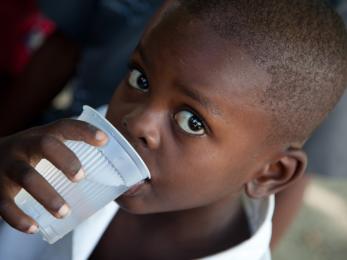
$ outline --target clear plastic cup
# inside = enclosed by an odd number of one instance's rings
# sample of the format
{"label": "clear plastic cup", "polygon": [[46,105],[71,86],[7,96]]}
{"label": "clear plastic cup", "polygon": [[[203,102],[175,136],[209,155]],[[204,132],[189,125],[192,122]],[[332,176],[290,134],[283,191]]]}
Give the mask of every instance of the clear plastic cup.
{"label": "clear plastic cup", "polygon": [[39,231],[48,243],[53,244],[76,227],[87,218],[128,190],[132,186],[141,181],[150,178],[150,173],[143,161],[133,148],[121,134],[101,115],[96,111],[88,106],[84,106],[83,111],[78,119],[94,125],[105,132],[109,138],[107,144],[101,147],[95,147],[79,141],[66,141],[65,144],[77,155],[81,162],[86,175],[85,179],[77,183],[73,183],[59,170],[48,161],[43,159],[39,162],[35,168],[56,190],[66,201],[71,209],[71,214],[63,219],[58,219],[54,217],[28,193],[23,188],[15,198],[16,204],[27,214],[37,221],[39,227]]}

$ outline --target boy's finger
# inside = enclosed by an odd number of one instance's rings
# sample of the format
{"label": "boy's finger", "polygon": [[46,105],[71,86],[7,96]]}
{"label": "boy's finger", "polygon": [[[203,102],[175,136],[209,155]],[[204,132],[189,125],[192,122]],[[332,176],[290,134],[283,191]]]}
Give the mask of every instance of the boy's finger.
{"label": "boy's finger", "polygon": [[43,206],[54,216],[58,218],[62,218],[66,216],[70,213],[70,209],[64,200],[48,182],[31,166],[24,162],[17,162],[13,168],[11,175],[17,184],[21,186],[29,193]]}
{"label": "boy's finger", "polygon": [[83,141],[91,145],[96,146],[102,146],[107,142],[108,138],[106,134],[99,129],[88,123],[83,121],[71,119],[64,119],[57,121],[49,126],[50,132],[56,136],[61,140],[70,140]]}
{"label": "boy's finger", "polygon": [[28,216],[22,211],[20,210],[13,200],[13,199],[9,198],[8,199],[4,199],[0,201],[0,214],[5,221],[14,228],[20,231],[27,233],[33,234],[38,232],[38,226],[32,218]]}
{"label": "boy's finger", "polygon": [[71,181],[79,181],[84,177],[84,173],[79,159],[64,143],[53,136],[42,136],[40,143],[40,151],[41,155],[53,164],[57,168],[63,172]]}

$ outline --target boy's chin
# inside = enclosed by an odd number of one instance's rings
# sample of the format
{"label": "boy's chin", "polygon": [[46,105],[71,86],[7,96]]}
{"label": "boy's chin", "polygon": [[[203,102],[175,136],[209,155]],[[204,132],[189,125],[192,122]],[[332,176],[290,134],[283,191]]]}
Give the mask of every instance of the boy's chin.
{"label": "boy's chin", "polygon": [[162,205],[155,200],[148,199],[148,197],[142,196],[137,196],[131,197],[123,195],[119,197],[115,200],[115,201],[121,209],[128,213],[136,215],[141,215],[152,214],[165,213],[173,211],[177,210],[173,208],[167,208],[168,204]]}
{"label": "boy's chin", "polygon": [[123,210],[131,214],[141,215],[146,214],[152,213],[154,212],[150,212],[148,206],[146,206],[143,200],[139,197],[134,196],[134,197],[123,195],[122,195],[115,200],[119,207]]}
{"label": "boy's chin", "polygon": [[146,181],[143,181],[131,187],[128,191],[124,193],[114,201],[120,206],[120,208],[130,213],[135,214],[142,214],[151,213],[149,212],[148,211],[148,203],[146,203],[149,191],[150,191],[150,182]]}

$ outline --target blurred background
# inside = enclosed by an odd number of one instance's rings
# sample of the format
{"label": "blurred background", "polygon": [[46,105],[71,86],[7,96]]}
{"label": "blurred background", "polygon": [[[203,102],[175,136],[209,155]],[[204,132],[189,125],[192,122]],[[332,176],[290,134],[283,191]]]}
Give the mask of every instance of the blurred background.
{"label": "blurred background", "polygon": [[[46,123],[61,117],[66,117],[78,114],[83,104],[87,104],[96,107],[107,103],[114,89],[127,71],[127,61],[147,22],[164,0],[133,1],[113,0],[58,0],[0,0],[0,31],[2,38],[0,42],[0,117],[2,121],[0,128],[0,136],[4,136],[34,125]],[[303,190],[303,198],[296,204],[302,207],[275,248],[273,258],[277,260],[308,259],[347,259],[347,94],[345,94],[336,108],[305,146],[310,161],[307,176],[309,180]],[[347,22],[347,0],[329,0],[330,4]],[[284,206],[289,208],[294,206],[290,203]]]}
{"label": "blurred background", "polygon": [[320,177],[315,177],[306,190],[304,196],[303,205],[298,215],[274,251],[273,259],[278,260],[306,259],[319,260],[333,259],[336,260],[345,260],[347,251],[347,180],[344,178],[328,179]]}

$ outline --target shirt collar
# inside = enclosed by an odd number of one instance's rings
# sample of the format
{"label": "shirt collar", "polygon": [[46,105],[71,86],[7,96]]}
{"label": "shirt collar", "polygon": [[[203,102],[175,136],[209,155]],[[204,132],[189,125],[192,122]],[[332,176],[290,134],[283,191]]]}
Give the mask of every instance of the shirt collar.
{"label": "shirt collar", "polygon": [[238,245],[234,247],[214,255],[203,258],[204,260],[241,259],[250,259],[254,260],[265,259],[271,259],[270,254],[269,247],[271,238],[272,228],[272,218],[275,204],[274,195],[261,199],[252,199],[243,194],[242,198],[242,202],[247,216],[249,225],[251,230],[251,237]]}
{"label": "shirt collar", "polygon": [[[251,230],[252,235],[249,239],[234,247],[217,254],[203,258],[203,259],[208,260],[233,259],[263,259],[263,256],[269,252],[269,246],[271,237],[272,225],[271,221],[274,209],[274,196],[262,199],[251,199],[245,195],[243,195],[242,200]],[[114,216],[118,210],[117,203],[112,202],[84,222],[74,231],[72,241],[72,260],[82,260],[87,259],[92,252]]]}

